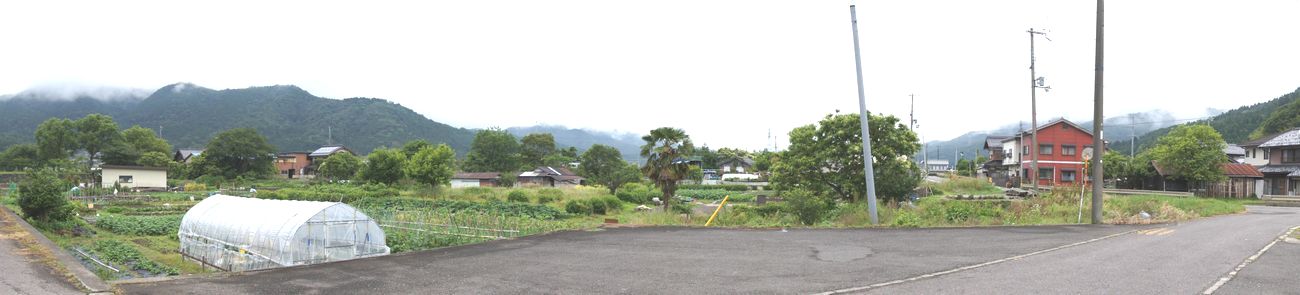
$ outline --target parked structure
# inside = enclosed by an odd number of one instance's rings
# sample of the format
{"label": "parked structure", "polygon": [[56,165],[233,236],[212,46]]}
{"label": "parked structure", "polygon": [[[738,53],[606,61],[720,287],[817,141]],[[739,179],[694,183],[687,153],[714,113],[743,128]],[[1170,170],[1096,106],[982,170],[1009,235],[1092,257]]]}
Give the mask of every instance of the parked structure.
{"label": "parked structure", "polygon": [[479,172],[467,173],[464,172],[460,173],[456,173],[452,178],[450,184],[452,188],[475,187],[496,187],[500,185],[501,173],[495,172]]}
{"label": "parked structure", "polygon": [[281,175],[290,178],[300,177],[304,175],[314,174],[314,170],[311,166],[312,161],[310,160],[308,152],[285,152],[277,154],[275,164],[277,169]]}
{"label": "parked structure", "polygon": [[571,187],[579,185],[584,178],[578,175],[565,167],[559,167],[543,166],[531,171],[524,172],[518,175],[517,182],[517,186],[566,187]]}
{"label": "parked structure", "polygon": [[[1081,151],[1092,146],[1092,133],[1076,124],[1064,119],[1057,119],[1037,128],[1038,147],[1030,147],[1028,143],[1032,141],[1032,132],[1022,133],[1020,175],[1024,175],[1026,180],[1033,179],[1040,185],[1076,185],[1080,182],[1087,184],[1088,180],[1082,177],[1084,162]],[[1030,171],[1032,165],[1029,152],[1038,152],[1038,171]],[[1096,150],[1093,156],[1102,156],[1103,150]]]}
{"label": "parked structure", "polygon": [[180,253],[184,259],[196,261],[207,267],[225,271],[242,271],[321,263],[389,254],[391,250],[386,244],[385,235],[377,222],[351,206],[341,203],[258,199],[219,195],[214,195],[193,206],[182,218],[178,234]]}
{"label": "parked structure", "polygon": [[168,168],[162,167],[128,166],[112,165],[101,165],[101,183],[107,186],[115,183],[120,186],[125,188],[142,189],[167,189],[167,176]]}

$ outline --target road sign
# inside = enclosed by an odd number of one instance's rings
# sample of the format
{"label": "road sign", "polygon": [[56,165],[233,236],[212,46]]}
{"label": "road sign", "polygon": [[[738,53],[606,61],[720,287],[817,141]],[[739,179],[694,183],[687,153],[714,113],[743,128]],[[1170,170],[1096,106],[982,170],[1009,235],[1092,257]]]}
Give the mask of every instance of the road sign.
{"label": "road sign", "polygon": [[1083,160],[1088,161],[1092,160],[1093,154],[1093,148],[1091,147],[1086,147],[1082,152],[1082,156]]}

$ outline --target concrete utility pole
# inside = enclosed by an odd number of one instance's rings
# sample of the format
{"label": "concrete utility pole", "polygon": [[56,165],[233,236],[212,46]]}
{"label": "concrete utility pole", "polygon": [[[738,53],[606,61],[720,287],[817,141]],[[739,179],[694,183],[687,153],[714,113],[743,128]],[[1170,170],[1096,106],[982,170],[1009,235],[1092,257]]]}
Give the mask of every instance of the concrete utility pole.
{"label": "concrete utility pole", "polygon": [[1034,45],[1035,35],[1045,35],[1045,32],[1036,31],[1031,28],[1028,31],[1030,39],[1030,48],[1031,94],[1031,144],[1028,149],[1031,156],[1031,169],[1029,175],[1026,176],[1030,178],[1034,191],[1037,192],[1038,188],[1038,154],[1039,156],[1038,146],[1037,131],[1038,127],[1036,117],[1036,95],[1037,89],[1041,87],[1035,71],[1035,64]]}
{"label": "concrete utility pole", "polygon": [[1092,204],[1091,224],[1102,224],[1103,197],[1104,184],[1102,156],[1105,150],[1102,134],[1103,130],[1103,68],[1104,38],[1104,0],[1097,0],[1096,25],[1094,93],[1094,131],[1093,138],[1096,155],[1092,158],[1093,178]]}
{"label": "concrete utility pole", "polygon": [[867,201],[871,224],[878,225],[876,197],[874,178],[873,158],[872,156],[869,130],[868,113],[866,106],[865,93],[863,81],[856,13],[855,5],[850,5],[851,20],[854,44],[857,79],[857,86],[859,99],[861,128],[863,148],[863,157],[865,174]]}

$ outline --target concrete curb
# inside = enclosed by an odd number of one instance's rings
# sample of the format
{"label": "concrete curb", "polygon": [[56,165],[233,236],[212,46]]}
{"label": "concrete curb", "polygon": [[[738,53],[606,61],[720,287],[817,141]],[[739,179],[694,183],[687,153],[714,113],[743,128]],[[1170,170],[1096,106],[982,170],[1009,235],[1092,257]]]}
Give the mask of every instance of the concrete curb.
{"label": "concrete curb", "polygon": [[112,287],[89,270],[76,259],[69,254],[50,240],[42,233],[33,227],[17,214],[6,207],[0,206],[4,213],[15,219],[19,225],[36,239],[39,244],[55,256],[59,263],[63,265],[77,280],[81,284],[81,288],[91,293],[112,292]]}

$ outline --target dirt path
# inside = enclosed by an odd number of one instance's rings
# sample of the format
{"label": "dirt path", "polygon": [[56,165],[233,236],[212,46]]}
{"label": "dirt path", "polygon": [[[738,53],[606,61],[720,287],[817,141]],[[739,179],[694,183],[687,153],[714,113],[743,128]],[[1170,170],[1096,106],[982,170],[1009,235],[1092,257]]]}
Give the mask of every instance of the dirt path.
{"label": "dirt path", "polygon": [[53,261],[49,253],[43,253],[43,248],[37,247],[33,237],[16,224],[13,218],[18,218],[0,211],[0,270],[4,271],[0,278],[0,294],[84,294],[59,275],[43,261]]}

